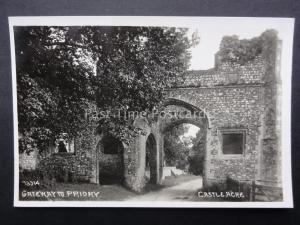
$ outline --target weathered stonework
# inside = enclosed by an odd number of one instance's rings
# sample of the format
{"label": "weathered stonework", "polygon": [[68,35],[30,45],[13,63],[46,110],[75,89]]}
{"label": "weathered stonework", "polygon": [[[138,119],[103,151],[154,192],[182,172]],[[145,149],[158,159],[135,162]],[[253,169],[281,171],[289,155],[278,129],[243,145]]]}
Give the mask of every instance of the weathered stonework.
{"label": "weathered stonework", "polygon": [[[205,118],[166,119],[158,119],[157,123],[149,125],[145,122],[137,122],[137,126],[147,130],[146,137],[139,137],[130,150],[138,155],[131,154],[128,159],[136,165],[131,174],[130,181],[126,184],[134,190],[140,190],[145,184],[143,177],[145,165],[144,161],[145,143],[148,133],[152,133],[156,139],[158,151],[158,158],[159,178],[162,178],[163,152],[163,138],[166,127],[183,123],[191,123],[205,130],[206,140],[206,150],[204,172],[204,186],[208,186],[214,183],[224,183],[228,177],[240,182],[249,183],[256,180],[265,181],[272,181],[274,185],[280,185],[278,169],[280,165],[280,151],[278,143],[278,122],[275,117],[279,115],[270,113],[278,108],[277,89],[279,77],[267,66],[278,64],[278,58],[270,63],[261,55],[243,65],[228,63],[220,63],[213,69],[206,71],[192,71],[186,78],[185,82],[178,87],[166,90],[166,102],[164,110],[176,111],[176,109],[197,110],[204,112]],[[223,155],[221,132],[225,131],[230,132],[244,132],[245,140],[243,154],[231,155]],[[280,48],[275,53],[280,54]],[[158,179],[158,183],[162,181]]]}
{"label": "weathered stonework", "polygon": [[85,182],[98,183],[99,181],[97,174],[97,156],[96,147],[99,141],[100,137],[95,133],[96,127],[91,124],[87,124],[86,128],[75,140],[75,153],[53,153],[53,147],[50,147],[48,152],[44,152],[39,158],[38,169],[43,172],[44,176],[47,178],[58,180],[66,182]]}

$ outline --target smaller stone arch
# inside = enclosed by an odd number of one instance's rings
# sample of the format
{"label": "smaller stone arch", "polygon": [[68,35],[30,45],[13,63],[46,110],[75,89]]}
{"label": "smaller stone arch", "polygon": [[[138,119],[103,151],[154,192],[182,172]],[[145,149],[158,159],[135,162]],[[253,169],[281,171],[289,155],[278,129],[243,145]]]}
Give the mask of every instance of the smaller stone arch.
{"label": "smaller stone arch", "polygon": [[113,137],[107,133],[103,132],[100,136],[96,147],[97,157],[97,178],[100,184],[122,184],[125,178],[124,175],[124,144],[120,141]]}
{"label": "smaller stone arch", "polygon": [[179,125],[185,123],[194,125],[200,128],[202,133],[203,141],[204,154],[203,165],[203,180],[205,180],[207,169],[207,137],[209,130],[210,126],[210,122],[208,117],[205,111],[194,105],[188,102],[184,101],[180,99],[172,98],[168,98],[164,103],[164,110],[169,110],[169,109],[173,110],[177,108],[180,110],[188,110],[192,112],[198,112],[202,113],[200,117],[175,117],[167,118],[159,117],[160,136],[162,140],[162,144],[159,146],[162,157],[161,161],[163,162],[164,154],[164,150],[163,139],[166,132]]}
{"label": "smaller stone arch", "polygon": [[164,133],[171,130],[173,128],[181,124],[185,123],[194,125],[200,128],[201,129],[205,129],[209,126],[208,125],[205,120],[199,120],[191,119],[185,118],[187,119],[182,119],[176,120],[165,125],[162,131],[162,133]]}
{"label": "smaller stone arch", "polygon": [[[206,120],[207,126],[207,128],[210,128],[211,126],[211,122],[210,118],[208,114],[204,109],[200,108],[189,101],[184,100],[176,98],[173,98],[169,97],[164,101],[163,106],[165,108],[169,106],[179,106],[191,111],[192,112],[197,112],[201,113],[202,116],[203,114],[203,120]],[[194,119],[190,119],[188,123],[190,123],[194,121]]]}
{"label": "smaller stone arch", "polygon": [[[203,110],[196,106],[188,102],[179,99],[173,98],[167,98],[163,105],[163,111],[168,115],[164,117],[160,115],[159,119],[160,129],[160,130],[162,134],[167,130],[172,128],[173,127],[182,123],[187,123],[195,125],[199,127],[206,128],[210,128],[210,123],[209,119],[207,115]],[[185,110],[190,113],[184,114]]]}

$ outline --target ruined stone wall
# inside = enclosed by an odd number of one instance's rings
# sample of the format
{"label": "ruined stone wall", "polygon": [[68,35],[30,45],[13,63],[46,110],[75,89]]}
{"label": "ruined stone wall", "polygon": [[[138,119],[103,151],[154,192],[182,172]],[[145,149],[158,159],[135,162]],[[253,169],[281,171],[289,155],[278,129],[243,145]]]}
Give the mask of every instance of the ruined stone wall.
{"label": "ruined stone wall", "polygon": [[151,124],[145,119],[141,118],[135,119],[134,126],[142,129],[146,133],[135,138],[135,139],[131,144],[124,149],[124,163],[125,185],[135,191],[140,192],[145,186],[148,181],[145,175],[146,151],[146,145],[147,139],[151,133],[155,140],[155,146],[152,146],[157,150],[155,155],[156,159],[155,171],[155,179],[154,183],[159,183],[161,182],[163,167],[163,152],[159,151],[163,145],[163,138],[162,134],[159,129],[159,123],[155,122]]}
{"label": "ruined stone wall", "polygon": [[[221,63],[216,68],[206,71],[193,71],[187,76],[184,84],[180,87],[173,88],[166,91],[166,99],[172,99],[179,100],[204,111],[208,119],[208,126],[206,138],[206,150],[204,174],[204,179],[205,185],[217,182],[224,182],[228,177],[241,182],[249,182],[260,179],[263,169],[265,177],[278,177],[277,171],[279,162],[277,155],[279,151],[276,138],[273,135],[275,131],[274,121],[276,121],[276,114],[267,112],[269,111],[276,110],[276,100],[274,103],[274,98],[276,98],[276,92],[273,84],[277,82],[273,74],[268,71],[268,64],[263,56],[261,55],[243,65],[231,63]],[[130,149],[127,161],[130,163],[128,177],[129,186],[136,190],[140,190],[144,185],[143,175],[145,139],[144,137],[139,137]],[[240,132],[244,134],[244,146],[242,154],[223,154],[222,149],[222,138],[221,136],[223,131],[230,132]],[[163,130],[156,130],[151,127],[150,132],[156,134],[157,143],[160,150],[158,159],[160,171],[160,179],[163,162]],[[273,145],[266,135],[272,135]],[[157,123],[162,122],[167,122],[162,120],[157,122],[156,127],[162,127]],[[266,76],[269,76],[270,83],[266,82]],[[174,104],[177,108],[182,106]]]}
{"label": "ruined stone wall", "polygon": [[280,75],[281,41],[277,41],[276,45],[272,51],[268,55],[268,60],[266,66],[266,71],[264,79],[265,85],[263,96],[263,104],[262,127],[263,138],[261,141],[261,147],[260,170],[259,179],[273,185],[281,186],[281,164],[280,137],[281,119],[280,94],[281,82]]}
{"label": "ruined stone wall", "polygon": [[92,123],[86,126],[85,130],[78,135],[75,139],[75,153],[58,153],[46,152],[41,155],[37,168],[42,171],[46,179],[54,179],[58,181],[65,182],[86,182],[97,183],[99,182],[97,174],[97,159],[96,146],[99,140],[99,138],[95,131],[96,127]]}
{"label": "ruined stone wall", "polygon": [[[257,149],[260,132],[259,131],[261,111],[261,86],[251,86],[233,87],[229,87],[204,88],[186,89],[178,90],[170,93],[170,96],[189,102],[194,105],[205,111],[209,119],[209,126],[207,142],[206,175],[208,179],[215,179],[217,180],[224,179],[229,176],[235,179],[243,180],[254,179],[256,172],[256,168],[258,156],[258,149]],[[221,138],[219,131],[221,130],[245,130],[246,134],[246,141],[243,155],[234,155],[230,156],[222,154]]]}
{"label": "ruined stone wall", "polygon": [[43,171],[43,175],[45,179],[54,179],[58,182],[89,182],[93,176],[92,171],[92,164],[90,159],[88,158],[79,157],[78,155],[65,153],[56,153],[41,161],[39,165],[39,170]]}
{"label": "ruined stone wall", "polygon": [[186,77],[184,82],[178,86],[181,87],[207,87],[220,86],[234,84],[263,84],[263,78],[266,69],[264,60],[261,55],[252,61],[248,62],[243,65],[238,65],[240,64],[234,63],[225,62],[219,64],[218,67],[207,70],[194,71],[190,71]]}
{"label": "ruined stone wall", "polygon": [[[253,61],[241,66],[226,63],[219,65],[215,70],[208,70],[206,74],[202,71],[197,76],[195,70],[191,74],[191,79],[185,81],[185,87],[168,90],[168,97],[179,99],[197,107],[204,111],[209,120],[209,128],[207,134],[206,158],[205,165],[205,178],[206,182],[219,182],[229,177],[242,181],[249,181],[257,178],[259,167],[259,146],[262,135],[260,128],[261,124],[261,116],[263,112],[263,94],[264,92],[263,77],[265,73],[264,61],[261,56]],[[222,144],[221,133],[223,130],[228,131],[245,133],[245,142],[243,154],[229,155],[222,154]]]}
{"label": "ruined stone wall", "polygon": [[124,161],[125,185],[131,189],[138,192],[142,190],[146,183],[145,177],[146,145],[146,137],[150,134],[151,130],[150,126],[146,120],[141,119],[134,122],[134,126],[138,127],[144,130],[147,134],[147,135],[143,135],[136,137],[134,141],[126,148],[124,156]]}
{"label": "ruined stone wall", "polygon": [[75,139],[75,149],[74,153],[54,153],[53,149],[49,147],[49,152],[46,152],[41,155],[38,165],[38,169],[42,171],[46,171],[45,174],[46,178],[54,179],[63,182],[86,182],[103,184],[116,181],[119,183],[123,182],[122,178],[124,177],[123,154],[123,150],[116,154],[104,154],[103,147],[101,140],[104,136],[96,134],[96,124],[89,123],[86,127]]}
{"label": "ruined stone wall", "polygon": [[105,184],[118,183],[122,184],[124,180],[124,171],[123,158],[124,150],[123,148],[118,149],[118,153],[116,154],[108,154],[104,153],[104,148],[103,144],[100,140],[98,144],[96,149],[98,156],[98,168],[97,168],[99,172],[99,183],[101,184]]}

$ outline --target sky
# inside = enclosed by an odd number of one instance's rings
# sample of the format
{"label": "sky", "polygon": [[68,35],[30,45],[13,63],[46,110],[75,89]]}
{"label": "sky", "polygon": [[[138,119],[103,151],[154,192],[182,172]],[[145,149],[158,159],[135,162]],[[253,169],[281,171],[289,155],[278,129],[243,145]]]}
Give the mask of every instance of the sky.
{"label": "sky", "polygon": [[196,126],[191,124],[187,124],[188,127],[189,125],[189,128],[187,132],[183,134],[185,135],[182,136],[187,137],[191,137],[189,136],[196,137],[196,135],[200,128]]}

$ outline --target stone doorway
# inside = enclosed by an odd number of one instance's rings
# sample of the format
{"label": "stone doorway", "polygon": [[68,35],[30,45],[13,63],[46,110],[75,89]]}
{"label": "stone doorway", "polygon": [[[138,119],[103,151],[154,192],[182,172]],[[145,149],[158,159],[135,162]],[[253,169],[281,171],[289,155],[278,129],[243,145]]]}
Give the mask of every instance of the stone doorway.
{"label": "stone doorway", "polygon": [[158,165],[157,154],[157,146],[155,138],[153,134],[149,134],[149,135],[146,142],[146,146],[145,163],[145,177],[148,182],[148,183],[155,184],[157,183],[158,177],[158,168],[157,163]]}
{"label": "stone doorway", "polygon": [[103,136],[103,137],[99,142],[97,149],[98,149],[98,159],[99,183],[102,184],[122,184],[124,181],[124,148],[122,142],[121,142],[115,138],[108,134],[107,134]]}

